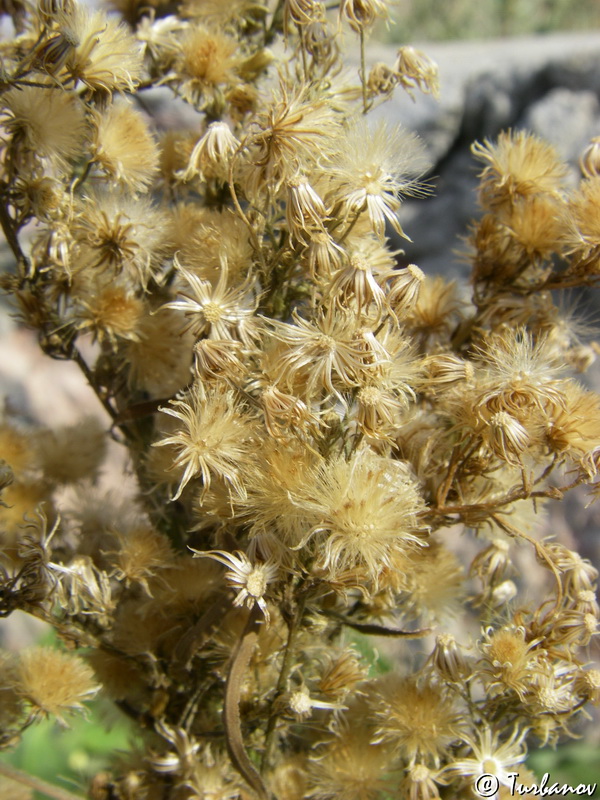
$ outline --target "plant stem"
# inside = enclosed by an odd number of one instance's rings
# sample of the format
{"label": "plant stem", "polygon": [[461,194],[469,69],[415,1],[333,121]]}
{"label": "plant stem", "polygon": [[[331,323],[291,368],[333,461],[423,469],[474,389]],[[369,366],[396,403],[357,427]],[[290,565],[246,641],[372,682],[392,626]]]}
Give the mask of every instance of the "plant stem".
{"label": "plant stem", "polygon": [[361,62],[360,75],[362,87],[363,110],[363,114],[366,114],[368,109],[367,96],[366,73],[365,48],[365,41],[364,32],[361,28],[360,33],[360,58]]}
{"label": "plant stem", "polygon": [[81,796],[74,794],[55,785],[49,783],[40,778],[28,774],[4,762],[0,762],[0,774],[14,781],[29,787],[42,794],[55,800],[84,800]]}
{"label": "plant stem", "polygon": [[[11,217],[4,203],[0,201],[0,223],[7,242],[13,253],[17,261],[18,267],[24,267],[27,272],[29,265],[28,260],[23,251],[19,242],[17,234],[14,228],[14,221]],[[4,183],[0,188],[7,188]]]}
{"label": "plant stem", "polygon": [[261,765],[261,772],[265,771],[269,764],[270,758],[275,742],[276,726],[278,715],[275,709],[277,702],[285,691],[287,681],[292,670],[296,636],[303,616],[306,602],[306,593],[304,590],[301,595],[294,615],[289,623],[288,636],[281,669],[271,707],[271,712],[265,733],[265,745]]}
{"label": "plant stem", "polygon": [[93,371],[89,366],[78,349],[74,346],[71,355],[72,360],[77,364],[91,387],[114,423],[118,425],[117,420],[118,414],[110,402],[97,387],[96,384]]}

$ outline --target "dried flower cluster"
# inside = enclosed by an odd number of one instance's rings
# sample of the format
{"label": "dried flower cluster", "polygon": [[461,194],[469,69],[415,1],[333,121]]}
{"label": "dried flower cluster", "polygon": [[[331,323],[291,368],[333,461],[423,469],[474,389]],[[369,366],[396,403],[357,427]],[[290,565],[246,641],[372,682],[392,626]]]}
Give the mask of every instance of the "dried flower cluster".
{"label": "dried flower cluster", "polygon": [[[331,8],[319,0],[115,1],[109,13],[64,0],[3,4],[16,33],[1,43],[0,221],[17,266],[2,278],[23,323],[36,331],[45,354],[78,364],[112,421],[109,432],[93,419],[47,431],[7,413],[0,425],[0,614],[22,609],[51,623],[64,641],[84,655],[39,648],[0,660],[0,742],[9,747],[35,718],[77,711],[99,686],[139,725],[142,750],[93,784],[94,800],[365,800],[467,797],[482,771],[505,778],[535,748],[573,734],[588,705],[600,701],[600,673],[588,663],[588,646],[598,630],[597,571],[575,552],[535,531],[545,503],[582,484],[594,489],[600,464],[600,397],[571,376],[592,364],[597,350],[573,315],[562,310],[556,291],[600,282],[600,165],[596,141],[583,156],[581,185],[569,191],[565,167],[550,146],[525,132],[507,132],[472,148],[481,165],[480,200],[483,212],[468,237],[474,293],[470,303],[455,284],[399,260],[387,236],[404,235],[398,215],[403,198],[428,193],[426,150],[415,135],[401,127],[371,120],[368,112],[396,89],[438,93],[436,65],[414,48],[402,48],[395,64],[365,67],[365,37],[389,13],[386,0],[345,0]],[[372,678],[351,638],[375,634],[419,641],[395,673]],[[108,436],[128,449],[136,497],[105,497],[96,487]],[[546,597],[532,597],[517,565],[524,547],[536,553]],[[359,75],[343,66],[342,38],[361,50]],[[468,534],[471,564],[451,542],[458,525]],[[85,338],[95,343],[94,358],[81,355]],[[468,632],[473,613],[479,618],[480,638]]]}

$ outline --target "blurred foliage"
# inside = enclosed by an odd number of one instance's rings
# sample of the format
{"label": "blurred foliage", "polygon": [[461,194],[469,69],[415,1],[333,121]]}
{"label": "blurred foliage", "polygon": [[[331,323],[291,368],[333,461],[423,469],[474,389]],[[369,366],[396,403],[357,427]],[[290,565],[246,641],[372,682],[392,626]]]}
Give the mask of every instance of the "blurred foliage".
{"label": "blurred foliage", "polygon": [[[0,759],[23,771],[85,797],[91,779],[99,772],[106,768],[118,750],[130,750],[132,737],[130,727],[125,717],[117,716],[113,704],[103,699],[99,699],[89,705],[90,715],[72,717],[68,728],[61,727],[54,720],[48,719],[33,725],[27,729],[15,750],[3,753]],[[46,800],[46,796],[35,791],[34,796],[36,800]]]}
{"label": "blurred foliage", "polygon": [[394,24],[381,34],[391,42],[405,43],[413,41],[482,38],[529,34],[541,34],[559,31],[588,30],[600,27],[600,2],[593,0],[582,2],[575,0],[489,0],[483,3],[478,0],[454,0],[450,3],[441,3],[437,0],[399,0],[393,14]]}
{"label": "blurred foliage", "polygon": [[584,741],[566,744],[559,747],[555,750],[547,749],[529,753],[527,760],[527,766],[541,779],[544,774],[548,773],[552,782],[563,784],[567,783],[575,787],[580,784],[592,784],[600,782],[600,772],[598,766],[598,744]]}

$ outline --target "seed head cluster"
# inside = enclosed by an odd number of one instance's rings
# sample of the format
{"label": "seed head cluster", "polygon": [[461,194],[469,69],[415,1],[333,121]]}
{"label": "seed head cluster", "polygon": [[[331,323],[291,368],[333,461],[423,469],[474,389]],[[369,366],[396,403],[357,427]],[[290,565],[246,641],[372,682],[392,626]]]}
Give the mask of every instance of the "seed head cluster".
{"label": "seed head cluster", "polygon": [[[138,730],[135,751],[118,759],[92,783],[93,800],[435,800],[470,796],[480,773],[496,776],[502,798],[513,770],[528,782],[527,753],[578,734],[590,704],[600,703],[600,673],[589,660],[600,616],[596,569],[566,541],[543,533],[544,508],[580,485],[597,496],[600,461],[600,397],[578,379],[600,352],[591,330],[560,297],[561,291],[600,283],[600,172],[597,139],[583,152],[578,186],[551,145],[521,129],[475,144],[481,212],[465,239],[471,287],[426,273],[396,248],[409,235],[402,202],[431,193],[426,148],[415,133],[369,113],[394,92],[439,94],[438,66],[424,53],[405,45],[391,64],[366,65],[365,41],[394,5],[386,0],[113,1],[109,12],[69,0],[1,4],[15,33],[0,41],[0,224],[14,261],[1,279],[22,325],[34,331],[44,353],[80,368],[104,416],[43,425],[6,407],[0,420],[0,617],[20,609],[51,624],[69,649],[42,647],[0,656],[0,748],[11,747],[27,727],[50,715],[64,723],[100,690],[126,712]],[[370,670],[368,637],[377,636],[377,648],[394,654],[394,671]],[[121,492],[102,488],[116,447],[122,451]],[[342,50],[358,49],[360,70],[348,69]]]}

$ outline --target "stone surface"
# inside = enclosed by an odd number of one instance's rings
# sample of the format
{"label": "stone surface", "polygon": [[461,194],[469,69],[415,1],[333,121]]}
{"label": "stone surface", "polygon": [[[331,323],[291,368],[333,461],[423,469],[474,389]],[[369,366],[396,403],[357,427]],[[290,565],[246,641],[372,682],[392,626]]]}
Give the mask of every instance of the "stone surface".
{"label": "stone surface", "polygon": [[[600,110],[597,91],[600,84],[600,32],[503,39],[481,42],[457,42],[416,45],[438,63],[440,72],[440,101],[416,93],[414,102],[404,91],[397,90],[390,102],[381,106],[376,113],[403,124],[420,134],[430,154],[435,195],[428,199],[406,201],[402,210],[402,225],[414,242],[396,243],[405,250],[406,261],[413,261],[427,271],[466,276],[467,268],[455,252],[459,237],[465,235],[469,222],[477,212],[475,195],[477,164],[469,152],[472,141],[496,137],[501,130],[526,128],[553,143],[571,166],[576,181],[578,157],[592,135],[600,135]],[[394,63],[396,48],[378,48],[370,52],[371,60]]]}

